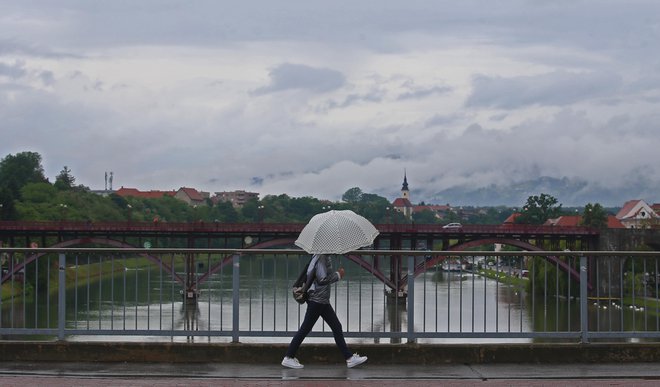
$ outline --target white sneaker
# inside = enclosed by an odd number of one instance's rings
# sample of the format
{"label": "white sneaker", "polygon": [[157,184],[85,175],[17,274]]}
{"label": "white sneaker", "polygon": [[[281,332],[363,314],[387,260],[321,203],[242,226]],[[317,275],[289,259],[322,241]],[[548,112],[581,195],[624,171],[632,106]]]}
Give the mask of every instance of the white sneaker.
{"label": "white sneaker", "polygon": [[305,367],[299,362],[297,358],[284,357],[281,363],[283,365],[282,366],[295,369],[301,369]]}
{"label": "white sneaker", "polygon": [[367,361],[368,358],[365,356],[360,356],[360,355],[356,353],[352,355],[352,357],[346,360],[347,366],[348,368],[352,368],[361,364]]}

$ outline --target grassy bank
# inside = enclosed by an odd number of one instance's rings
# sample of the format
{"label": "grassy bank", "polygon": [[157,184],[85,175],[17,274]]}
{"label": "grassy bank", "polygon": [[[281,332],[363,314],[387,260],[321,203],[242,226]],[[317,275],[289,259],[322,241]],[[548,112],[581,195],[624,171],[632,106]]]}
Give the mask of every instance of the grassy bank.
{"label": "grassy bank", "polygon": [[660,316],[660,301],[657,299],[649,297],[635,297],[634,299],[630,296],[627,296],[621,299],[622,308],[628,308],[633,309],[640,312],[644,312],[651,316]]}
{"label": "grassy bank", "polygon": [[[88,281],[93,284],[112,277],[127,270],[143,269],[156,264],[144,257],[131,257],[129,258],[120,258],[113,260],[106,260],[102,262],[89,263],[89,264],[81,262],[77,265],[71,264],[66,266],[66,288],[69,289],[76,287],[76,275],[78,279],[78,285],[81,285],[81,281]],[[2,301],[13,300],[21,300],[24,295],[28,299],[33,296],[34,288],[30,283],[26,283],[24,290],[22,282],[15,281],[14,283],[8,282],[2,285],[1,292]],[[50,269],[49,294],[57,294],[59,286],[59,274],[57,269]],[[183,260],[178,260],[175,264],[177,270],[181,270],[184,266]]]}
{"label": "grassy bank", "polygon": [[498,282],[519,287],[524,287],[528,285],[529,280],[509,275],[506,272],[489,269],[481,269],[477,271],[478,275],[491,279],[497,280]]}

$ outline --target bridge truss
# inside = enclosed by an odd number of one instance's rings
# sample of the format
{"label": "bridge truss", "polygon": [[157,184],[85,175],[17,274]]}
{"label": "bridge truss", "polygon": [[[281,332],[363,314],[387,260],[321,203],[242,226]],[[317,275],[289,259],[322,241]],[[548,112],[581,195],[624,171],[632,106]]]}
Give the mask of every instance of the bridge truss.
{"label": "bridge truss", "polygon": [[[295,247],[294,242],[304,225],[299,223],[255,223],[233,224],[196,222],[192,223],[106,222],[9,222],[0,222],[0,241],[4,247],[31,247],[52,248],[75,247],[174,248],[202,248],[215,249],[230,248],[253,249],[288,248]],[[569,251],[581,251],[594,250],[598,245],[599,230],[585,227],[567,227],[524,225],[466,225],[460,228],[446,229],[434,224],[378,224],[379,235],[374,242],[374,250],[433,250],[452,251],[489,250],[495,244],[516,247],[523,250]],[[196,273],[197,262],[194,255],[185,256],[185,275],[176,274],[173,263],[164,262],[162,256],[145,254],[146,258],[160,265],[183,286],[185,294],[195,298],[197,287],[212,275],[231,263],[231,256],[226,256],[207,263],[211,265],[200,277]],[[347,258],[375,276],[396,294],[404,292],[407,276],[403,254],[388,260],[390,268],[382,268],[378,259],[367,261],[357,254],[348,254]],[[418,263],[414,269],[414,276],[448,258],[446,256],[430,256],[423,262]],[[39,253],[16,265],[2,275],[3,282],[45,253]],[[579,279],[579,273],[573,268],[561,264],[559,258],[548,256],[548,260],[560,265],[572,278]]]}

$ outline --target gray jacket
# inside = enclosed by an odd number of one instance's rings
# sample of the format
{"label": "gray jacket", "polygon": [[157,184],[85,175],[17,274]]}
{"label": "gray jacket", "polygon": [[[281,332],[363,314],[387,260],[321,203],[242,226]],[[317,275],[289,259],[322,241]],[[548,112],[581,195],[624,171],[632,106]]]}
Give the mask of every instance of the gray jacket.
{"label": "gray jacket", "polygon": [[314,281],[308,290],[309,300],[318,303],[325,304],[329,304],[331,284],[339,281],[340,279],[339,273],[332,269],[332,259],[327,255],[317,255],[319,254],[313,256],[308,269],[308,278],[315,270],[315,277]]}

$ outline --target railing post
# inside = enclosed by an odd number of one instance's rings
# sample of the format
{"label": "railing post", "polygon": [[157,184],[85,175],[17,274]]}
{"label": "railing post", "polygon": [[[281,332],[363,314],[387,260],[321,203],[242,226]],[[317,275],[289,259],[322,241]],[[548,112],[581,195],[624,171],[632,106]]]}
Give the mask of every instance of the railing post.
{"label": "railing post", "polygon": [[240,254],[234,254],[232,260],[233,264],[232,265],[233,269],[232,276],[232,292],[233,296],[232,299],[232,343],[239,343],[239,303],[240,299],[239,295],[240,281],[239,283],[240,273]]}
{"label": "railing post", "polygon": [[414,280],[415,258],[414,256],[408,256],[407,265],[407,309],[407,343],[414,343],[416,340],[414,334],[414,306],[415,302],[414,295]]}
{"label": "railing post", "polygon": [[587,296],[588,298],[587,269],[587,257],[581,254],[579,263],[580,269],[580,310],[581,332],[581,344],[588,344],[588,303]]}
{"label": "railing post", "polygon": [[66,270],[66,257],[64,253],[59,253],[59,261],[58,268],[59,268],[58,279],[58,340],[63,341],[66,321]]}

